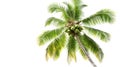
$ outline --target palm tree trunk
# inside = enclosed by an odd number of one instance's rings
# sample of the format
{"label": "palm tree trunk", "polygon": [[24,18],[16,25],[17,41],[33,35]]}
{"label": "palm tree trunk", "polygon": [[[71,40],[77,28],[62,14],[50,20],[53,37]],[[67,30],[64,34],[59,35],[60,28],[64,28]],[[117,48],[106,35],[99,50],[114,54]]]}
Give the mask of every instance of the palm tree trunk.
{"label": "palm tree trunk", "polygon": [[87,52],[85,48],[80,41],[79,37],[76,33],[75,37],[80,47],[84,53],[87,57],[90,62],[93,66],[93,67],[97,67],[90,57],[88,52]]}

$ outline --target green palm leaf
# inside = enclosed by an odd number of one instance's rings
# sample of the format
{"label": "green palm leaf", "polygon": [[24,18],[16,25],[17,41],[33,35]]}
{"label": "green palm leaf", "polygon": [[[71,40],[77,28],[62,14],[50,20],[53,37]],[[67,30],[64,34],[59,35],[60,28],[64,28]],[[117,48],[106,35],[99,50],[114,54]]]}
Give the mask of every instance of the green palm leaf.
{"label": "green palm leaf", "polygon": [[82,13],[81,8],[81,4],[82,6],[81,1],[82,0],[72,0],[74,5],[75,17],[76,20],[79,20]]}
{"label": "green palm leaf", "polygon": [[66,11],[68,15],[71,19],[75,19],[75,15],[74,8],[72,5],[72,4],[66,2],[62,2],[67,6]]}
{"label": "green palm leaf", "polygon": [[111,10],[107,9],[103,9],[103,10],[98,11],[96,14],[92,15],[91,16],[87,18],[82,20],[83,24],[88,25],[93,25],[105,23],[113,23],[114,19],[114,14]]}
{"label": "green palm leaf", "polygon": [[88,5],[85,4],[81,5],[81,8],[88,7],[86,6]]}
{"label": "green palm leaf", "polygon": [[68,62],[69,64],[72,60],[73,58],[76,62],[76,42],[73,36],[70,36],[68,42],[67,46],[68,52],[68,58],[67,56],[68,60]]}
{"label": "green palm leaf", "polygon": [[54,12],[64,12],[64,7],[55,3],[48,6],[50,7],[48,7],[49,9],[48,8],[49,12],[53,13]]}
{"label": "green palm leaf", "polygon": [[87,33],[89,33],[97,37],[101,40],[105,42],[109,41],[110,39],[110,34],[106,32],[96,29],[89,27],[83,26],[85,31],[87,31]]}
{"label": "green palm leaf", "polygon": [[63,27],[57,29],[51,30],[46,31],[40,35],[38,39],[39,41],[39,45],[42,45],[56,37],[62,33],[64,29]]}
{"label": "green palm leaf", "polygon": [[95,54],[95,55],[99,61],[102,61],[104,55],[103,52],[96,42],[85,34],[83,35],[81,35],[80,38],[81,41],[84,46],[94,54]]}
{"label": "green palm leaf", "polygon": [[57,4],[51,4],[49,7],[49,12],[53,13],[54,12],[62,12],[62,17],[63,15],[64,19],[68,20],[69,18],[69,16],[67,15],[65,7],[62,6]]}
{"label": "green palm leaf", "polygon": [[54,59],[58,59],[60,55],[60,53],[63,47],[65,46],[66,42],[66,37],[64,33],[62,34],[58,37],[53,40],[49,45],[46,50],[46,59],[50,58],[48,57],[53,57]]}
{"label": "green palm leaf", "polygon": [[48,18],[45,24],[45,26],[51,25],[52,24],[56,26],[63,26],[67,23],[66,22],[60,19],[53,17],[49,17],[51,18]]}
{"label": "green palm leaf", "polygon": [[[81,54],[84,59],[89,59],[87,57],[80,47],[79,46],[79,50]],[[89,51],[85,48],[87,52]]]}

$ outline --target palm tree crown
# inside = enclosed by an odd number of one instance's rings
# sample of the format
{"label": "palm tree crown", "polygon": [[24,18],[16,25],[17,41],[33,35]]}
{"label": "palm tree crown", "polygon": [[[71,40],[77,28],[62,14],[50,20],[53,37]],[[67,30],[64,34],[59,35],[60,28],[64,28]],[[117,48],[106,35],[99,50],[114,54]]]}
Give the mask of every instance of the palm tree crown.
{"label": "palm tree crown", "polygon": [[67,47],[67,51],[68,57],[67,59],[69,63],[72,60],[76,60],[76,51],[79,50],[79,51],[83,57],[83,58],[87,59],[96,67],[96,66],[93,62],[89,56],[89,51],[90,51],[96,56],[99,61],[102,61],[103,57],[104,54],[102,50],[96,42],[91,38],[87,35],[88,33],[94,35],[100,39],[101,40],[106,42],[109,41],[110,37],[109,33],[96,29],[95,29],[89,26],[93,26],[98,24],[107,23],[113,23],[114,19],[114,15],[112,11],[108,9],[103,9],[88,17],[84,19],[81,19],[83,15],[81,14],[83,14],[82,9],[87,6],[83,4],[82,4],[81,0],[72,0],[72,2],[71,3],[65,2],[64,1],[62,5],[54,3],[49,6],[49,12],[51,13],[55,12],[56,13],[61,13],[62,17],[60,20],[60,18],[52,17],[48,18],[45,24],[45,26],[48,26],[52,24],[56,26],[56,29],[50,30],[48,30],[42,33],[39,37],[39,45],[42,45],[49,41],[51,41],[46,49],[46,59],[50,58],[54,58],[55,59],[59,58],[61,50],[65,47]]}

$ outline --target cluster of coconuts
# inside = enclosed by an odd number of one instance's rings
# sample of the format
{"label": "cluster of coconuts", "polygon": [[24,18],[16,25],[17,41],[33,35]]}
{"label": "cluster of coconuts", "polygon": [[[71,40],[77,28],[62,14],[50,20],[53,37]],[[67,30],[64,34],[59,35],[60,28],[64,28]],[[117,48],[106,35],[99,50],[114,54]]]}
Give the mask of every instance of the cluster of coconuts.
{"label": "cluster of coconuts", "polygon": [[71,26],[66,29],[66,32],[69,34],[75,34],[79,33],[83,30],[81,26],[78,24],[74,24],[76,25]]}

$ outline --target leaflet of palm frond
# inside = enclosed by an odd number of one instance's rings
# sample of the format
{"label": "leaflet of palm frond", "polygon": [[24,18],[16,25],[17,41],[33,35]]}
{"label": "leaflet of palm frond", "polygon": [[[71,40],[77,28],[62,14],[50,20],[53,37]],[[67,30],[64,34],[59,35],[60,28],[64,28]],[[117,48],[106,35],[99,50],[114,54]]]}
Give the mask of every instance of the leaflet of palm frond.
{"label": "leaflet of palm frond", "polygon": [[65,26],[66,22],[58,18],[53,17],[49,17],[51,18],[48,18],[45,24],[45,26],[47,26],[52,25],[50,24],[57,26],[55,27],[60,27]]}
{"label": "leaflet of palm frond", "polygon": [[91,34],[96,37],[105,42],[109,41],[110,39],[110,34],[106,32],[102,31],[101,30],[89,27],[83,26],[84,30],[88,33]]}
{"label": "leaflet of palm frond", "polygon": [[76,42],[73,36],[71,35],[69,38],[67,46],[68,52],[68,57],[67,58],[69,64],[72,60],[74,60],[76,61]]}
{"label": "leaflet of palm frond", "polygon": [[49,30],[44,32],[38,37],[39,45],[42,45],[53,39],[61,34],[64,30],[64,28],[62,27],[60,28],[58,28],[53,30]]}
{"label": "leaflet of palm frond", "polygon": [[83,35],[81,35],[80,38],[81,41],[84,46],[94,54],[99,61],[102,61],[104,54],[103,52],[97,43],[92,39],[85,34]]}
{"label": "leaflet of palm frond", "polygon": [[107,9],[103,9],[90,16],[82,20],[82,23],[89,26],[98,24],[109,23],[113,23],[114,19],[114,14],[111,10]]}
{"label": "leaflet of palm frond", "polygon": [[82,3],[81,0],[72,0],[72,1],[74,5],[75,15],[75,19],[78,20],[79,20],[82,13],[81,8]]}
{"label": "leaflet of palm frond", "polygon": [[68,15],[64,6],[59,4],[54,3],[54,4],[49,5],[49,10],[48,8],[49,12],[53,13],[54,12],[61,12],[64,19],[66,20],[70,19]]}
{"label": "leaflet of palm frond", "polygon": [[[66,41],[66,37],[64,33],[62,34],[58,37],[53,40],[49,45],[46,50],[47,58],[51,57],[55,59],[54,60],[58,59],[60,55],[60,53],[62,49],[65,45]],[[52,46],[52,47],[51,48],[51,46]]]}

